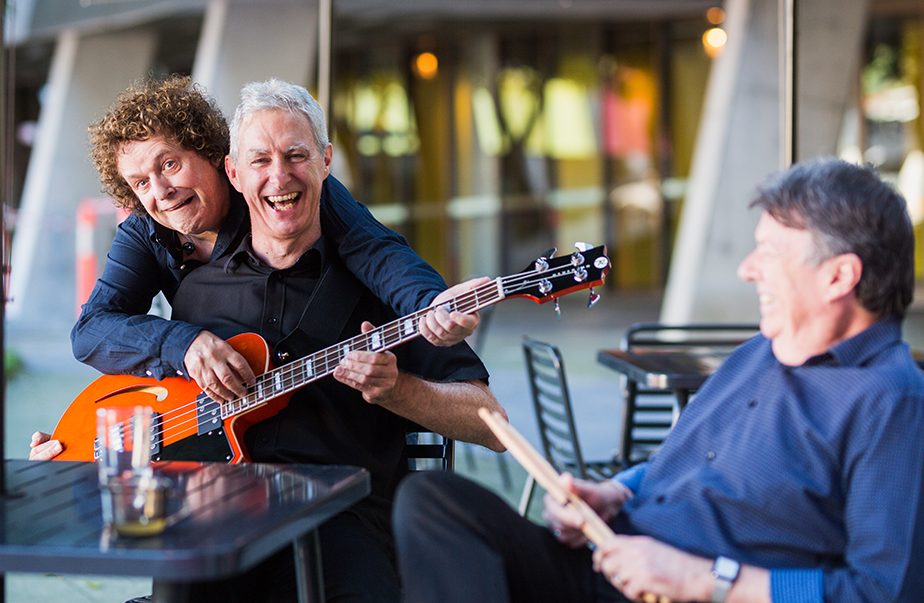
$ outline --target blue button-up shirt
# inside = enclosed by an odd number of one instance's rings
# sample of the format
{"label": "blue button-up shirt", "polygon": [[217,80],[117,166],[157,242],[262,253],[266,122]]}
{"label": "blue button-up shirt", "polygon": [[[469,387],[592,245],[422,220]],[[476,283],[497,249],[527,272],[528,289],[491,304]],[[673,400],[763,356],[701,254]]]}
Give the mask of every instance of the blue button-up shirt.
{"label": "blue button-up shirt", "polygon": [[[102,274],[71,333],[72,347],[76,358],[104,373],[162,377],[184,375],[185,351],[203,328],[183,321],[171,321],[147,314],[157,293],[161,290],[169,303],[186,274],[201,264],[184,258],[176,233],[160,225],[147,216],[132,215],[119,225]],[[379,223],[365,206],[356,201],[340,182],[330,175],[324,182],[320,203],[320,216],[323,233],[335,244],[336,251],[350,271],[380,299],[392,307],[398,315],[409,314],[426,306],[447,286],[439,273],[417,255],[402,236]],[[212,262],[223,260],[249,232],[250,226],[246,205],[240,194],[230,188],[230,209],[219,233],[211,258]]]}
{"label": "blue button-up shirt", "polygon": [[625,506],[621,529],[647,535],[707,558],[722,555],[770,570],[772,599],[777,602],[804,601],[855,602],[922,601],[924,590],[924,378],[902,341],[898,320],[884,320],[797,367],[782,365],[773,355],[770,341],[760,335],[739,348],[705,384],[653,460],[621,478],[637,493]]}

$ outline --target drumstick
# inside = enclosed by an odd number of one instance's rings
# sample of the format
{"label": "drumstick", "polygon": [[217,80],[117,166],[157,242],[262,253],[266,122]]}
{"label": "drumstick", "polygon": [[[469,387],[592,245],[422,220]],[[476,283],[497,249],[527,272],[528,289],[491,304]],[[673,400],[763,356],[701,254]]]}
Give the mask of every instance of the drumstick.
{"label": "drumstick", "polygon": [[558,473],[545,458],[538,453],[521,434],[517,431],[497,412],[492,413],[485,408],[480,408],[479,415],[516,459],[555,500],[561,504],[573,506],[579,513],[584,521],[581,528],[586,537],[598,547],[614,534],[609,527],[589,505],[575,494],[566,490],[560,483]]}
{"label": "drumstick", "polygon": [[[558,502],[563,505],[570,505],[577,510],[583,520],[581,529],[585,536],[596,546],[600,546],[611,536],[616,535],[596,512],[580,497],[564,488],[560,481],[560,475],[544,457],[538,453],[532,445],[496,411],[480,408],[479,415],[498,439],[533,478]],[[668,597],[655,595],[651,593],[644,593],[641,599],[643,603],[671,603]]]}

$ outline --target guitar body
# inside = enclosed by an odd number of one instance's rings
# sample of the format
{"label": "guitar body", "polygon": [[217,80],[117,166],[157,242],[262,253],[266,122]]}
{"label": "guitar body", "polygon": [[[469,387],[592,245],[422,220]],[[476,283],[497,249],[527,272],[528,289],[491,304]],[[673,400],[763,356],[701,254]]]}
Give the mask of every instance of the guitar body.
{"label": "guitar body", "polygon": [[[188,460],[236,463],[249,460],[243,441],[244,433],[253,425],[275,415],[287,406],[291,393],[281,395],[248,411],[234,414],[222,421],[216,412],[202,413],[196,410],[204,404],[216,410],[215,403],[205,396],[194,381],[178,377],[166,378],[161,380],[121,375],[104,375],[85,388],[70,405],[55,427],[52,438],[62,442],[63,452],[54,460],[93,461],[95,457],[96,429],[96,412],[98,408],[117,407],[150,406],[154,413],[153,438],[156,448],[152,452],[152,460]],[[271,369],[268,345],[258,334],[246,333],[231,338],[227,342],[247,360],[255,375],[261,375]],[[211,428],[205,429],[203,419],[212,416]]]}

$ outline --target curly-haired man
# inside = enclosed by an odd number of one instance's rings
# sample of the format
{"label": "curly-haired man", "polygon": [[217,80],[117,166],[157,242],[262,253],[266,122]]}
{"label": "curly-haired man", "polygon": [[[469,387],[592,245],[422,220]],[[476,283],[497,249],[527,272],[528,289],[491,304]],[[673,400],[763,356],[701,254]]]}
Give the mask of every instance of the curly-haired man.
{"label": "curly-haired man", "polygon": [[[184,375],[194,379],[211,398],[224,401],[247,394],[244,386],[255,378],[245,360],[222,339],[194,324],[147,315],[155,296],[161,291],[170,303],[182,279],[198,266],[225,258],[251,230],[247,207],[241,195],[229,184],[223,161],[230,148],[228,125],[216,103],[188,77],[175,76],[164,79],[147,79],[134,84],[119,95],[104,116],[90,127],[91,155],[104,190],[116,204],[133,212],[118,228],[103,271],[71,334],[75,357],[105,373],[157,377]],[[326,177],[321,195],[320,212],[324,228],[350,272],[401,315],[425,307],[447,288],[441,276],[409,247],[401,236],[380,224],[333,176]],[[421,320],[421,334],[437,346],[459,342],[477,326],[477,318],[436,308]],[[60,442],[50,441],[45,433],[34,433],[30,459],[49,459],[62,451]]]}

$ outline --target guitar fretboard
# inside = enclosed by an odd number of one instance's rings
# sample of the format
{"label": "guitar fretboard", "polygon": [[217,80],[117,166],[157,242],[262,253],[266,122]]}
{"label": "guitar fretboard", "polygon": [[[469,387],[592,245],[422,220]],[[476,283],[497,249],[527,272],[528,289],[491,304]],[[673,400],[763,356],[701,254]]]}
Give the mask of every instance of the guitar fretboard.
{"label": "guitar fretboard", "polygon": [[[331,374],[350,351],[366,351],[379,352],[393,348],[420,335],[419,320],[433,308],[425,308],[379,327],[328,347],[278,368],[269,371],[258,377],[246,396],[220,405],[222,420],[250,410],[275,398],[293,391]],[[498,278],[446,302],[441,306],[452,312],[472,313],[505,299],[504,278]]]}

